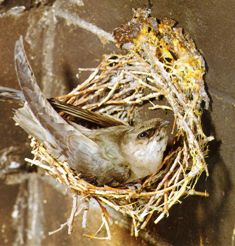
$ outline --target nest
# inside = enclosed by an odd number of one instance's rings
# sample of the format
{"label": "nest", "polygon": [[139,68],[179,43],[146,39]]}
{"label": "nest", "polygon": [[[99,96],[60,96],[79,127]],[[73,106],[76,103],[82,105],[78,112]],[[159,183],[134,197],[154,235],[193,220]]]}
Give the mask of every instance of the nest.
{"label": "nest", "polygon": [[[203,57],[196,48],[192,39],[179,28],[173,20],[165,19],[159,21],[149,16],[149,11],[138,9],[130,22],[114,30],[114,36],[119,46],[127,49],[126,54],[113,54],[104,56],[99,66],[94,69],[80,69],[91,71],[90,77],[68,94],[57,98],[71,104],[106,114],[126,122],[132,122],[134,118],[134,112],[146,104],[153,115],[160,110],[173,112],[174,118],[174,144],[165,156],[161,170],[153,175],[142,180],[141,184],[131,184],[120,187],[98,187],[80,178],[79,174],[70,169],[68,163],[60,163],[49,154],[42,144],[32,139],[34,159],[28,161],[41,167],[50,175],[65,185],[75,194],[89,199],[94,198],[100,206],[104,224],[109,234],[108,220],[109,222],[106,206],[132,218],[132,231],[134,235],[138,236],[139,231],[144,228],[154,214],[156,223],[168,215],[170,208],[188,195],[206,195],[206,192],[197,192],[194,188],[200,176],[204,171],[208,175],[207,166],[205,160],[207,153],[207,144],[214,138],[205,135],[202,129],[201,116],[204,108],[208,108],[209,100],[205,90],[203,77],[205,73],[205,63]],[[78,209],[75,201],[68,225],[70,229],[74,216],[78,215]],[[158,103],[160,97],[164,97],[168,103],[164,104]]]}

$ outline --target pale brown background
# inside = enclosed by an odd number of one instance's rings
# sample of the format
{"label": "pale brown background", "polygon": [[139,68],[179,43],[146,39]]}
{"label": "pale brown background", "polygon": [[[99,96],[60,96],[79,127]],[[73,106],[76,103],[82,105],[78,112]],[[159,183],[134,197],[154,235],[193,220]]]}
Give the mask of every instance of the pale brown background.
{"label": "pale brown background", "polygon": [[[18,175],[16,180],[19,184],[7,185],[1,180],[0,187],[0,245],[129,245],[219,245],[226,246],[232,244],[232,235],[235,224],[235,198],[234,194],[235,162],[235,83],[234,79],[235,71],[235,17],[235,0],[201,0],[197,1],[189,0],[153,0],[153,8],[152,15],[161,18],[166,16],[175,19],[192,36],[207,62],[208,70],[206,77],[208,91],[211,98],[211,112],[205,114],[204,121],[207,134],[214,134],[216,141],[211,144],[209,162],[210,178],[202,177],[197,188],[201,190],[207,190],[210,194],[209,198],[190,197],[172,209],[169,217],[156,225],[150,224],[148,230],[150,237],[143,235],[144,239],[135,239],[129,236],[128,230],[116,226],[112,226],[113,241],[95,241],[82,237],[83,231],[78,221],[73,235],[67,236],[66,229],[48,238],[47,232],[55,229],[67,219],[71,205],[71,199],[57,191],[49,184],[33,174],[24,181],[20,181]],[[14,69],[13,58],[14,44],[19,35],[23,35],[32,45],[26,44],[35,74],[45,93],[49,96],[59,95],[70,90],[79,82],[76,78],[77,67],[93,67],[97,65],[104,53],[109,53],[115,50],[113,43],[103,44],[96,35],[75,25],[70,24],[65,19],[57,16],[61,10],[70,12],[110,33],[116,27],[130,20],[133,8],[146,6],[147,1],[103,0],[83,0],[84,6],[79,6],[80,0],[61,1],[31,1],[27,0],[13,1],[2,1],[0,23],[0,85],[18,88]],[[7,103],[0,102],[0,150],[12,146],[17,147],[21,161],[28,153],[27,137],[21,129],[15,126],[11,119],[12,113],[12,106]],[[25,207],[21,222],[22,226],[23,239],[17,242],[17,232],[20,236],[19,226],[15,226],[11,216],[17,196],[22,197],[22,203]],[[26,231],[31,228],[30,222],[33,200],[36,205],[33,209],[38,209],[36,220],[36,231],[32,239]],[[22,4],[27,8],[20,16],[14,16],[9,12],[11,8]],[[88,231],[98,222],[95,210],[91,213]],[[57,24],[50,16],[54,8]],[[42,22],[41,16],[47,12]]]}

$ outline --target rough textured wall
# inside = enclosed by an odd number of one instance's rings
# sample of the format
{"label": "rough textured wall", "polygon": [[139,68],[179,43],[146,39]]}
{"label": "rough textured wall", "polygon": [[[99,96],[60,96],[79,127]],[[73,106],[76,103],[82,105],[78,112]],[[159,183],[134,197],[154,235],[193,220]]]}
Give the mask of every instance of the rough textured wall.
{"label": "rough textured wall", "polygon": [[[1,245],[68,245],[97,245],[136,245],[158,245],[231,245],[233,231],[235,224],[234,184],[235,170],[235,146],[234,142],[235,134],[235,93],[234,70],[235,43],[234,14],[235,5],[234,0],[198,1],[154,0],[152,15],[160,18],[165,16],[173,18],[190,34],[205,57],[208,67],[206,78],[208,90],[211,98],[211,112],[205,114],[204,120],[206,132],[215,135],[216,139],[211,145],[210,156],[208,160],[210,175],[207,179],[202,177],[197,189],[206,190],[211,194],[209,198],[192,197],[185,200],[182,205],[175,206],[171,212],[169,218],[161,222],[157,226],[149,225],[148,230],[150,237],[146,233],[142,236],[146,240],[130,238],[128,230],[115,225],[112,227],[113,235],[112,241],[94,241],[81,236],[85,231],[81,228],[79,220],[73,234],[68,236],[65,229],[49,237],[47,235],[48,231],[54,230],[67,219],[71,205],[71,199],[56,190],[55,185],[51,185],[45,177],[40,178],[35,175],[11,175],[11,185],[7,185],[1,180],[0,218],[0,227],[1,231],[0,238]],[[116,49],[112,41],[111,33],[114,28],[128,21],[132,15],[131,9],[146,6],[145,1],[103,0],[97,1],[93,0],[45,1],[7,1],[2,0],[0,11],[0,85],[5,86],[18,87],[15,74],[13,60],[13,53],[15,41],[21,35],[25,36],[27,50],[36,76],[47,96],[59,95],[70,90],[79,82],[76,76],[78,67],[93,67],[98,64],[103,54],[112,52]],[[11,108],[17,105],[0,102],[0,146],[2,162],[7,151],[11,151],[9,158],[19,163],[23,163],[24,156],[28,155],[28,143],[26,135],[11,120],[12,112]],[[91,216],[90,229],[91,225],[98,224],[94,206],[94,212]],[[17,210],[23,213],[18,215]],[[30,233],[26,233],[27,227]]]}

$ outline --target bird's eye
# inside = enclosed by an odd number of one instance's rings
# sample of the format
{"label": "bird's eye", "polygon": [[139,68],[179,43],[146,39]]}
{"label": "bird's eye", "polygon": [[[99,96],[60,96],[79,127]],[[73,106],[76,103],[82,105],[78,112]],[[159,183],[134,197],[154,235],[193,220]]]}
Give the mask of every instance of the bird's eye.
{"label": "bird's eye", "polygon": [[151,128],[151,129],[146,130],[138,134],[137,138],[139,139],[143,139],[152,137],[154,134],[156,129],[155,128]]}

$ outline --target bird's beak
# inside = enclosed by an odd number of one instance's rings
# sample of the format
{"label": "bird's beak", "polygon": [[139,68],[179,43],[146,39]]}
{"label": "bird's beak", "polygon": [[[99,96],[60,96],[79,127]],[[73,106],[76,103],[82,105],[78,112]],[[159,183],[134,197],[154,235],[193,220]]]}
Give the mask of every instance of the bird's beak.
{"label": "bird's beak", "polygon": [[167,128],[169,126],[170,122],[168,121],[163,121],[160,125],[160,129],[163,128]]}

